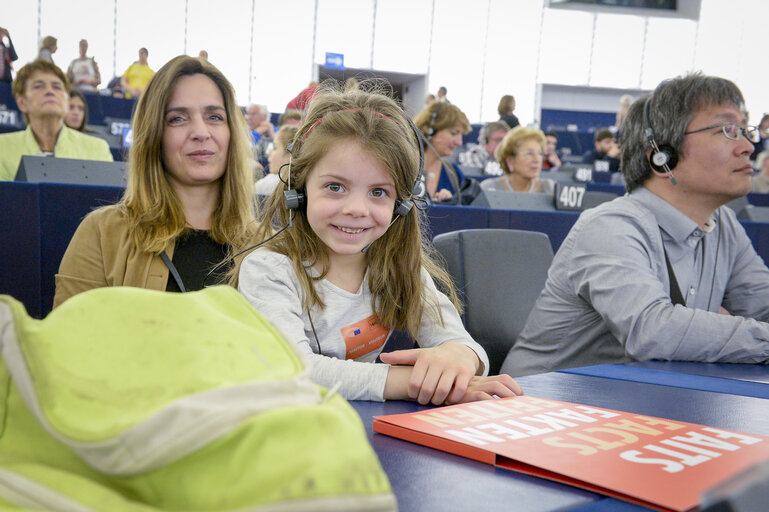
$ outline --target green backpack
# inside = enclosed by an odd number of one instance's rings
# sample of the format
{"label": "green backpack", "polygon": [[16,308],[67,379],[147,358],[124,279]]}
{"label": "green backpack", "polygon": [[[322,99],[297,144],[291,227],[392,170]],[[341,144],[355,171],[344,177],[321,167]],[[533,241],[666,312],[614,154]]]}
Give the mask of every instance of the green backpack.
{"label": "green backpack", "polygon": [[390,486],[354,409],[339,395],[313,384],[295,351],[233,288],[219,286],[192,293],[176,294],[124,287],[100,288],[72,297],[43,320],[30,319],[21,303],[8,296],[0,296],[0,408],[0,510],[20,510],[140,512],[159,511],[279,511],[396,510],[396,504]]}

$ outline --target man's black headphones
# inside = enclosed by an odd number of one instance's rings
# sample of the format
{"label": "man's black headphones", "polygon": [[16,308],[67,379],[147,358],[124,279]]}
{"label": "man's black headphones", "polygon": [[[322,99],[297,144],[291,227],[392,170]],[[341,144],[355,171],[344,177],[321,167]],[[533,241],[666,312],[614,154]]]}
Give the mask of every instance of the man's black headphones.
{"label": "man's black headphones", "polygon": [[[421,142],[419,131],[411,119],[407,118],[415,137],[420,156],[419,171],[417,175],[409,197],[403,200],[399,199],[395,199],[394,217],[393,222],[400,217],[404,217],[410,213],[414,206],[414,198],[418,198],[423,197],[425,190],[423,180],[424,158],[424,151]],[[288,166],[288,178],[286,182],[288,189],[284,191],[284,207],[288,210],[296,210],[301,209],[306,205],[305,192],[291,188],[291,169],[293,142],[287,146],[287,150],[290,156]]]}
{"label": "man's black headphones", "polygon": [[644,103],[643,116],[645,127],[645,135],[651,151],[649,158],[649,163],[653,170],[658,173],[664,173],[668,175],[673,185],[678,184],[672,173],[672,169],[674,169],[678,161],[678,154],[675,148],[668,144],[664,144],[658,145],[655,139],[655,135],[650,123],[648,112],[652,98],[650,95]]}
{"label": "man's black headphones", "polygon": [[428,125],[427,136],[428,138],[433,136],[437,132],[434,128],[434,124],[439,114],[441,108],[443,104],[442,102],[436,101],[436,107],[431,117]]}

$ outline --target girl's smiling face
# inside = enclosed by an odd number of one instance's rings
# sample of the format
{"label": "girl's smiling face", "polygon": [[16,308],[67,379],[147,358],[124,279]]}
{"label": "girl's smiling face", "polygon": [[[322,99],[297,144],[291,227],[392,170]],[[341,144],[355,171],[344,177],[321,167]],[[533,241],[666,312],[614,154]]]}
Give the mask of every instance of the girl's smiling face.
{"label": "girl's smiling face", "polygon": [[334,144],[309,173],[305,185],[307,197],[307,218],[310,226],[326,248],[331,264],[340,257],[347,256],[365,258],[362,249],[379,238],[386,232],[393,217],[396,196],[394,180],[388,168],[368,152],[356,140],[348,139]]}

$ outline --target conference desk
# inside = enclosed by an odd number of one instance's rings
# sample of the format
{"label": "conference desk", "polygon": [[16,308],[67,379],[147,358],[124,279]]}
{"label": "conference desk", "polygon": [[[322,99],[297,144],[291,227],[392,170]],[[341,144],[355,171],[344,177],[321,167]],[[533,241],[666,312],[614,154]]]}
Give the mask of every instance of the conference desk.
{"label": "conference desk", "polygon": [[560,372],[574,374],[671,386],[703,391],[708,391],[760,398],[769,398],[769,369],[766,365],[754,364],[705,363],[672,361],[640,361],[622,364],[607,364],[560,370]]}
{"label": "conference desk", "polygon": [[[463,510],[541,512],[552,511],[601,512],[605,511],[636,512],[648,509],[569,486],[505,470],[372,432],[372,418],[377,415],[394,414],[417,411],[426,408],[415,403],[395,401],[382,403],[351,402],[363,421],[370,439],[390,480],[401,511],[459,511]],[[583,404],[764,435],[769,435],[769,408],[765,399],[560,372],[522,377],[517,379],[528,395]]]}

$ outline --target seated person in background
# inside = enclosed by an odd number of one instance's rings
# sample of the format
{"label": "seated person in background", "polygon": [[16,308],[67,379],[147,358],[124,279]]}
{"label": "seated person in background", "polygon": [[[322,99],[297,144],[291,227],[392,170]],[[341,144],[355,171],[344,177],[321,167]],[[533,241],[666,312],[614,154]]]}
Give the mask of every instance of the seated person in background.
{"label": "seated person in background", "polygon": [[271,139],[274,137],[274,128],[272,124],[269,120],[270,116],[270,112],[265,105],[252,104],[247,108],[246,115],[246,120],[251,131],[253,144],[257,144],[263,136],[265,136]]}
{"label": "seated person in background", "polygon": [[502,174],[502,170],[498,163],[494,157],[494,152],[506,134],[510,129],[507,124],[501,121],[497,121],[486,124],[480,131],[478,138],[478,144],[473,145],[466,151],[459,154],[458,159],[460,166],[481,169],[483,174],[497,176]]}
{"label": "seated person in background", "polygon": [[540,179],[539,177],[542,167],[544,149],[546,143],[544,133],[540,130],[528,127],[518,126],[508,132],[495,151],[495,155],[499,164],[504,172],[503,176],[487,179],[481,182],[481,189],[488,191],[524,192],[554,194],[555,182],[550,179]]}
{"label": "seated person in background", "polygon": [[471,128],[468,120],[464,113],[456,106],[446,102],[434,101],[414,117],[414,123],[424,136],[424,165],[426,188],[427,193],[432,201],[453,204],[461,204],[462,200],[460,193],[461,188],[469,178],[465,178],[461,170],[446,160],[462,142],[462,135],[469,132]]}
{"label": "seated person in background", "polygon": [[499,120],[505,122],[511,129],[520,125],[518,118],[513,113],[515,106],[515,98],[511,95],[504,95],[500,100],[498,107],[498,112],[500,116]]}
{"label": "seated person in background", "polygon": [[759,173],[754,174],[751,179],[751,192],[760,193],[769,193],[769,150],[762,151],[756,159],[755,166]]}
{"label": "seated person in background", "polygon": [[279,116],[278,123],[278,129],[279,129],[286,125],[295,126],[300,126],[302,119],[302,112],[298,110],[287,110]]}
{"label": "seated person in background", "polygon": [[10,83],[12,82],[12,63],[18,59],[8,30],[0,26],[0,81]]}
{"label": "seated person in background", "polygon": [[69,93],[69,106],[64,121],[68,127],[81,132],[87,132],[86,127],[88,119],[88,107],[84,96],[79,90],[72,88]]}
{"label": "seated person in background", "polygon": [[544,170],[548,170],[561,167],[562,163],[557,153],[557,148],[558,138],[556,133],[551,131],[544,132],[546,140],[545,154],[542,167]]}
{"label": "seated person in background", "polygon": [[620,108],[617,112],[614,125],[617,130],[620,130],[623,122],[627,114],[627,112],[633,101],[632,95],[625,94],[620,97],[619,104],[620,102]]}
{"label": "seated person in background", "polygon": [[88,44],[87,40],[83,39],[79,42],[79,49],[80,55],[70,63],[67,71],[67,75],[72,87],[87,92],[94,92],[101,81],[100,73],[98,65],[92,57],[87,57]]}
{"label": "seated person in background", "polygon": [[69,83],[63,72],[56,66],[45,60],[39,59],[26,65],[19,70],[12,86],[12,90],[19,109],[24,114],[27,125],[25,130],[0,135],[0,180],[14,180],[22,155],[38,155],[77,159],[112,161],[112,155],[107,144],[104,140],[80,133],[65,126],[64,119],[69,109]]}
{"label": "seated person in background", "polygon": [[[581,366],[653,359],[710,362],[765,363],[769,357],[769,270],[757,254],[733,211],[723,205],[750,192],[752,170],[749,160],[756,129],[745,125],[744,98],[736,85],[727,80],[698,73],[663,81],[651,95],[637,100],[629,109],[622,132],[622,170],[629,194],[583,212],[554,257],[547,280],[521,334],[505,360],[501,370],[515,376]],[[651,127],[654,144],[667,154],[669,164],[663,166],[659,154],[656,163],[646,132]]]}
{"label": "seated person in background", "polygon": [[125,98],[138,98],[142,93],[155,72],[148,66],[148,50],[145,48],[140,48],[138,54],[139,60],[130,65],[121,78],[121,86]]}
{"label": "seated person in background", "polygon": [[[255,185],[255,193],[258,195],[270,195],[280,183],[280,176],[281,168],[284,164],[288,164],[290,155],[286,147],[292,142],[297,131],[298,126],[286,125],[282,126],[276,135],[272,148],[268,153],[268,166],[269,174],[258,180]],[[288,172],[283,169],[283,174],[285,180]]]}
{"label": "seated person in background", "polygon": [[596,132],[594,138],[594,149],[586,153],[583,158],[583,162],[587,164],[593,164],[597,161],[601,161],[608,162],[609,166],[609,171],[614,172],[619,171],[620,165],[620,150],[615,140],[614,135],[609,129],[601,129]]}
{"label": "seated person in background", "polygon": [[[350,400],[417,400],[423,404],[456,403],[522,394],[520,386],[507,376],[487,377],[488,358],[484,350],[466,333],[455,305],[458,301],[449,276],[431,257],[420,227],[425,213],[410,203],[415,182],[420,179],[418,142],[401,107],[391,99],[375,92],[333,89],[323,84],[311,102],[293,145],[290,189],[303,191],[303,202],[290,210],[284,205],[284,185],[270,197],[259,232],[263,237],[293,218],[293,228],[285,229],[245,257],[237,275],[237,287],[244,297],[285,335],[308,360],[312,380],[326,387],[338,386],[339,395]],[[404,329],[421,348],[382,353],[391,331]],[[441,285],[451,299],[437,289],[434,279]]]}
{"label": "seated person in background", "polygon": [[274,139],[278,130],[285,125],[297,126],[301,124],[302,112],[297,110],[288,110],[279,116],[277,129],[273,127],[274,134],[269,136],[267,135],[261,136],[254,149],[255,158],[262,166],[269,166],[268,156],[274,145]]}
{"label": "seated person in background", "polygon": [[317,90],[318,86],[318,82],[313,81],[304,89],[298,93],[296,97],[289,101],[286,106],[286,110],[297,110],[302,111],[306,109],[310,101]]}
{"label": "seated person in background", "polygon": [[166,63],[150,81],[144,94],[140,97],[133,117],[134,137],[128,160],[128,186],[118,204],[97,209],[86,216],[75,233],[62,259],[56,279],[54,308],[76,294],[95,288],[110,286],[132,286],[164,291],[191,291],[216,282],[221,275],[207,276],[213,266],[254,236],[253,176],[250,165],[250,147],[246,126],[235,100],[234,91],[228,80],[211,64],[198,58],[179,56]]}

